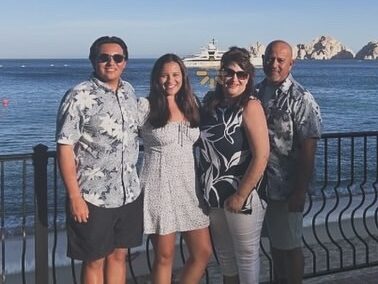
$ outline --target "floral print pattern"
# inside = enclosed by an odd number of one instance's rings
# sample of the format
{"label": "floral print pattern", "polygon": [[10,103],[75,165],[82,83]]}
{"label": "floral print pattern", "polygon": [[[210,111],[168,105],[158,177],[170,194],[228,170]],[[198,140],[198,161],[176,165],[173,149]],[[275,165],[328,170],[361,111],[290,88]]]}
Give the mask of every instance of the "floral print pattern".
{"label": "floral print pattern", "polygon": [[276,88],[268,86],[266,80],[262,81],[257,87],[258,91],[258,98],[262,101],[267,119],[270,142],[270,148],[271,152],[267,168],[267,173],[269,185],[268,195],[270,199],[277,200],[287,200],[293,189],[295,174],[300,142],[308,138],[320,138],[321,134],[321,116],[319,107],[315,100],[309,91],[302,87],[290,74],[282,84]]}
{"label": "floral print pattern", "polygon": [[[201,129],[200,157],[199,161],[200,167],[200,180],[204,193],[204,197],[210,207],[223,208],[224,201],[231,195],[235,193],[250,162],[252,155],[242,122],[243,118],[242,119],[243,107],[232,106],[234,107],[216,107],[214,115],[206,114],[202,114],[200,131]],[[245,203],[242,211],[249,212],[251,209],[251,198],[249,197]],[[254,96],[250,99],[256,99]]]}
{"label": "floral print pattern", "polygon": [[62,100],[58,113],[56,140],[59,144],[73,145],[77,169],[77,177],[83,198],[87,201],[97,206],[109,208],[119,207],[135,200],[140,195],[140,188],[136,168],[139,147],[137,135],[139,121],[137,110],[137,102],[133,87],[125,81],[121,81],[117,92],[112,91],[102,82],[93,76],[88,80],[78,85],[67,92]]}

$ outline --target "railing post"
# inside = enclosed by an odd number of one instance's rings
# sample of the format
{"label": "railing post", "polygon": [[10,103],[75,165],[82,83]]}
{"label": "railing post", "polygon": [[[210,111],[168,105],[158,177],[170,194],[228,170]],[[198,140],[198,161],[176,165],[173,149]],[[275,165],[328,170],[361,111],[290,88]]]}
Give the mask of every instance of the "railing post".
{"label": "railing post", "polygon": [[39,144],[32,149],[34,150],[33,157],[34,172],[35,208],[35,283],[48,283],[48,216],[47,187],[47,179],[48,147],[42,144]]}

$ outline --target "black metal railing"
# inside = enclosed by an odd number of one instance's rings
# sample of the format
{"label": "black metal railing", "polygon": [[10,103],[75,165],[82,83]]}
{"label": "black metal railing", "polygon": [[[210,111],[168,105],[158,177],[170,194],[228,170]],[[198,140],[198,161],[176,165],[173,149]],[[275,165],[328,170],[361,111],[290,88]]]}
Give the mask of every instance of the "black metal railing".
{"label": "black metal railing", "polygon": [[[305,277],[309,278],[317,276],[378,265],[378,131],[373,132],[339,133],[324,134],[318,144],[316,159],[316,172],[311,192],[308,197],[304,214],[304,230],[303,241],[306,260]],[[49,151],[45,145],[37,145],[32,154],[16,155],[0,155],[0,182],[1,269],[2,284],[17,274],[18,283],[28,283],[31,273],[35,283],[78,283],[77,263],[65,258],[65,234],[64,230],[65,192],[57,170],[56,155],[55,151]],[[130,277],[137,283],[136,263],[140,258],[147,274],[151,268],[150,241],[148,237],[143,247],[129,251],[128,261]],[[268,239],[263,237],[261,243],[261,281],[272,282],[272,264]],[[181,261],[185,263],[185,246],[181,237],[178,244]],[[204,279],[208,284],[217,265],[214,259],[215,264],[207,270]],[[58,274],[58,267],[71,265],[71,271],[62,275]],[[16,267],[9,268],[10,262],[14,263],[19,255]],[[34,255],[30,252],[34,245]]]}
{"label": "black metal railing", "polygon": [[317,171],[315,192],[309,195],[308,204],[303,217],[309,222],[303,238],[305,249],[308,253],[307,264],[313,264],[307,266],[306,277],[313,277],[318,275],[327,274],[378,265],[378,228],[377,224],[378,202],[378,132],[355,132],[351,133],[332,133],[323,135],[317,151]]}

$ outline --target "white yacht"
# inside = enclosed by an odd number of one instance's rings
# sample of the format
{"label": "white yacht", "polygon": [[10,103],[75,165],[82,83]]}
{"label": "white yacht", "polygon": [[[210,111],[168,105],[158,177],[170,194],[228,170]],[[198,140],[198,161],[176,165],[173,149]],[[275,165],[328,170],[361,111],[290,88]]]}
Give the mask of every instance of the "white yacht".
{"label": "white yacht", "polygon": [[[199,53],[195,54],[196,55],[187,56],[183,58],[184,65],[189,68],[220,68],[220,62],[221,58],[225,51],[219,50],[215,43],[214,39],[211,40],[206,47],[202,47]],[[260,54],[251,46],[249,51],[251,55],[251,63],[256,67],[262,67],[262,59]]]}
{"label": "white yacht", "polygon": [[197,54],[189,56],[183,58],[184,65],[189,68],[193,67],[202,68],[219,68],[220,61],[224,51],[219,50],[215,44],[215,40],[213,39],[214,40],[210,41],[206,47],[201,48],[200,52]]}

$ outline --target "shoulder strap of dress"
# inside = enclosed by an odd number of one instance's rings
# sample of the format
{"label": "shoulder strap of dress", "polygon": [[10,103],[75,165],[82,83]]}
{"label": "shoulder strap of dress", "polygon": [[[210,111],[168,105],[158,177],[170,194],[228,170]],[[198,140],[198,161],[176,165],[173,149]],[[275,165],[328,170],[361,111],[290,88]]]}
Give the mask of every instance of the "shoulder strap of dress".
{"label": "shoulder strap of dress", "polygon": [[201,100],[195,95],[194,94],[195,102],[198,108],[202,107],[201,106]]}

